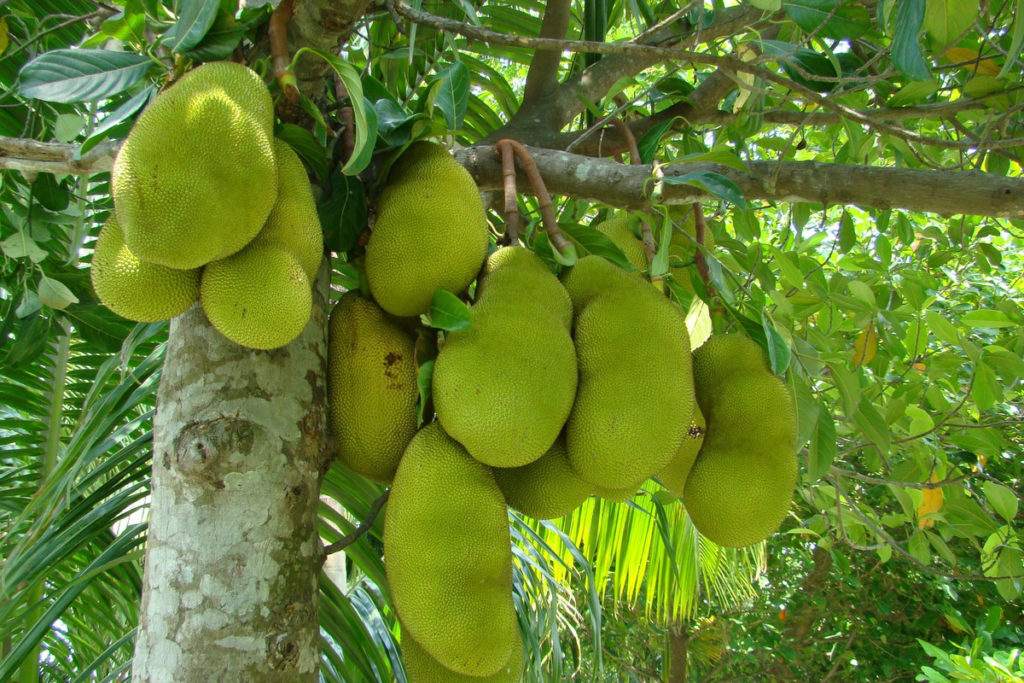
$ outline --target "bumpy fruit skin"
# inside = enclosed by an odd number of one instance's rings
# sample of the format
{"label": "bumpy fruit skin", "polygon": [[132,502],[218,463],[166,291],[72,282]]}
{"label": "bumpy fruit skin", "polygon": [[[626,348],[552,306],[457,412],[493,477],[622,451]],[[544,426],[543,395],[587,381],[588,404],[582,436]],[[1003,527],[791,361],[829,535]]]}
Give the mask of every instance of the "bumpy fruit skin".
{"label": "bumpy fruit skin", "polygon": [[620,490],[635,487],[664,468],[678,451],[688,428],[694,400],[688,335],[682,313],[647,282],[594,255],[580,259],[563,279],[576,311],[574,336],[579,369],[579,384],[576,399],[565,430],[569,460],[574,470],[585,480],[603,488]]}
{"label": "bumpy fruit skin", "polygon": [[330,425],[338,447],[338,456],[342,464],[362,475],[383,483],[391,482],[404,450],[416,432],[418,387],[413,336],[386,316],[376,304],[360,296],[358,292],[347,292],[339,301],[330,315],[328,350],[328,401]]}
{"label": "bumpy fruit skin", "polygon": [[707,435],[686,481],[683,498],[694,525],[707,538],[722,546],[739,547],[751,545],[767,538],[779,525],[787,512],[795,485],[797,473],[795,414],[791,399],[783,383],[772,374],[758,345],[742,335],[714,335],[693,353],[695,389],[699,406],[707,421]]}
{"label": "bumpy fruit skin", "polygon": [[421,429],[406,449],[394,479],[386,511],[384,534],[385,567],[395,610],[407,632],[441,665],[464,676],[494,676],[509,662],[514,645],[521,641],[512,599],[512,557],[505,500],[489,468],[473,459],[458,443],[445,434],[436,422]]}
{"label": "bumpy fruit skin", "polygon": [[141,261],[132,254],[124,243],[122,232],[113,214],[98,235],[92,260],[90,274],[93,287],[100,301],[113,312],[127,319],[139,322],[152,322],[170,319],[183,312],[199,299],[200,269],[179,270]]}
{"label": "bumpy fruit skin", "polygon": [[269,92],[258,74],[239,64],[213,61],[188,72],[166,91],[160,94],[139,118],[116,156],[112,173],[112,192],[116,213],[130,251],[144,261],[181,269],[195,268],[239,251],[261,230],[277,196],[277,166],[272,145],[273,107]]}
{"label": "bumpy fruit skin", "polygon": [[402,657],[409,683],[517,683],[521,680],[524,660],[524,654],[521,642],[514,643],[509,661],[496,673],[489,676],[479,677],[459,674],[446,668],[439,663],[406,633],[403,633],[401,644]]}
{"label": "bumpy fruit skin", "polygon": [[496,252],[481,285],[481,294],[471,310],[472,327],[448,334],[434,365],[433,398],[438,419],[445,431],[462,444],[475,459],[495,467],[520,467],[540,458],[553,445],[571,410],[578,380],[575,352],[568,324],[571,305],[567,294],[557,279],[536,255],[523,247],[507,247]]}
{"label": "bumpy fruit skin", "polygon": [[278,166],[279,181],[277,199],[264,225],[251,244],[275,244],[293,253],[299,260],[310,281],[315,280],[323,255],[323,235],[311,186],[304,165],[293,149],[285,142],[275,138],[274,148]]}
{"label": "bumpy fruit skin", "polygon": [[204,311],[212,325],[230,340],[253,349],[271,349],[286,345],[299,335],[309,320],[312,308],[311,285],[300,263],[290,252],[273,245],[255,245],[225,259],[208,264],[203,270],[200,288],[200,297]]}
{"label": "bumpy fruit skin", "polygon": [[678,497],[682,497],[686,480],[705,438],[707,431],[707,425],[699,406],[695,404],[693,416],[682,444],[676,454],[665,468],[657,474],[661,484],[672,493]]}
{"label": "bumpy fruit skin", "polygon": [[525,466],[514,468],[497,468],[493,470],[495,478],[504,495],[509,506],[535,519],[552,519],[565,516],[581,504],[595,491],[593,486],[578,476],[570,466],[563,439],[558,439],[541,458]]}
{"label": "bumpy fruit skin", "polygon": [[641,272],[647,272],[649,268],[648,258],[643,243],[633,232],[631,228],[631,216],[627,213],[618,213],[595,226],[596,230],[607,236],[611,241],[623,251],[629,263]]}
{"label": "bumpy fruit skin", "polygon": [[488,245],[486,214],[477,188],[470,174],[448,154],[431,143],[420,142],[412,146],[399,161],[395,174],[382,191],[377,204],[377,219],[366,248],[365,270],[372,295],[384,310],[396,316],[415,316],[426,312],[437,288],[459,293],[472,282],[485,258]]}

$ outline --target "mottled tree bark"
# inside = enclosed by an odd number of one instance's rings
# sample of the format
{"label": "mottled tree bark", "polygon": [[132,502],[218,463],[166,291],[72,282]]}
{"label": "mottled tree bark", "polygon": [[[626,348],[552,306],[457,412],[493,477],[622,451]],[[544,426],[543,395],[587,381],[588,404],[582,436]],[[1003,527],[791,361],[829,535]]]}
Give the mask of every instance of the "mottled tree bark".
{"label": "mottled tree bark", "polygon": [[315,292],[313,315],[300,337],[284,348],[257,352],[232,343],[211,327],[198,304],[172,322],[155,417],[152,497],[143,594],[132,680],[183,683],[221,681],[317,681],[320,654],[317,603],[322,550],[317,531],[318,492],[326,454],[325,414],[327,276],[323,269]]}

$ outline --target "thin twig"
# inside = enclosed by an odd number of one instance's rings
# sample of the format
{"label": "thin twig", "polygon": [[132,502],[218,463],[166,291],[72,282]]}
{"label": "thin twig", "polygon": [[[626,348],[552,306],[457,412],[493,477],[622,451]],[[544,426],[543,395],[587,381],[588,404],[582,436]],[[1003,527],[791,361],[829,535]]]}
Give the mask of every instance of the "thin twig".
{"label": "thin twig", "polygon": [[615,127],[625,139],[630,158],[630,163],[635,165],[642,164],[642,161],[638,147],[637,141],[631,129],[624,123],[620,117],[617,116],[612,119],[612,123]]}
{"label": "thin twig", "polygon": [[355,530],[338,541],[329,545],[324,548],[324,558],[330,555],[341,551],[353,544],[369,531],[373,525],[380,511],[389,498],[390,489],[386,489],[384,493],[373,502],[367,513],[366,518],[359,523]]}
{"label": "thin twig", "polygon": [[695,228],[694,235],[696,243],[695,248],[695,262],[697,269],[702,281],[708,289],[709,296],[714,292],[710,285],[711,275],[703,249],[706,243],[706,233],[707,229],[706,222],[701,204],[695,201],[693,205],[694,215],[694,222]]}

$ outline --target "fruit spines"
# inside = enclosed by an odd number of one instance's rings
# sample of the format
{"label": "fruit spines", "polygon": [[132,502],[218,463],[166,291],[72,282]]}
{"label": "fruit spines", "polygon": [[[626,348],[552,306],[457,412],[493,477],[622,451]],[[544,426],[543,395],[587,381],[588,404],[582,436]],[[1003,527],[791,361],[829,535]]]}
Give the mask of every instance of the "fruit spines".
{"label": "fruit spines", "polygon": [[101,229],[94,248],[90,271],[91,282],[98,298],[108,309],[125,318],[138,322],[152,322],[170,319],[182,313],[199,299],[200,269],[180,270],[141,261],[124,244],[123,234],[115,216],[111,215],[108,221]]}
{"label": "fruit spines", "polygon": [[414,336],[392,320],[373,302],[364,298],[357,292],[347,292],[339,301],[330,315],[328,345],[328,406],[332,433],[337,443],[337,453],[341,463],[359,474],[384,483],[392,481],[403,452],[416,431],[418,389]]}
{"label": "fruit spines", "polygon": [[512,558],[506,503],[490,469],[470,456],[462,446],[448,436],[436,422],[422,428],[408,445],[394,478],[385,516],[384,537],[385,565],[395,611],[410,635],[440,664],[462,675],[483,677],[496,674],[509,660],[514,645],[520,638],[512,596]]}

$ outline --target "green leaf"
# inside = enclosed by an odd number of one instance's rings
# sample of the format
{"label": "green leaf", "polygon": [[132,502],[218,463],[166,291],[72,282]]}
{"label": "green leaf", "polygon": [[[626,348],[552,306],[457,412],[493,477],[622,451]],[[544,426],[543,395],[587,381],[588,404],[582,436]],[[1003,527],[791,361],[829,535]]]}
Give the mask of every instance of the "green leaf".
{"label": "green leaf", "polygon": [[94,49],[59,49],[44,53],[25,65],[20,72],[20,93],[25,97],[65,103],[101,100],[123,92],[139,81],[153,64],[149,57],[140,54]]}
{"label": "green leaf", "polygon": [[431,327],[448,331],[458,331],[470,328],[472,323],[471,313],[467,305],[452,293],[438,288],[434,293],[428,314]]}
{"label": "green leaf", "polygon": [[461,129],[466,112],[468,102],[470,85],[469,72],[466,66],[460,62],[455,62],[439,74],[438,81],[439,90],[434,103],[443,113],[446,123],[450,130],[456,130]]}
{"label": "green leaf", "polygon": [[677,163],[713,163],[722,165],[744,173],[748,173],[749,169],[742,159],[733,152],[728,150],[714,150],[714,151],[690,154],[674,161]]}
{"label": "green leaf", "polygon": [[75,139],[85,127],[86,121],[84,117],[78,114],[67,113],[58,115],[54,124],[54,138],[61,142],[68,143]]}
{"label": "green leaf", "polygon": [[1021,50],[1024,45],[1024,0],[1016,0],[1011,45],[1007,52],[1008,58],[999,73],[997,77],[1002,78],[1009,74],[1014,65],[1020,61]]}
{"label": "green leaf", "polygon": [[794,22],[806,31],[837,39],[855,39],[860,37],[870,29],[871,20],[866,9],[840,0],[788,0],[785,4],[786,12]]}
{"label": "green leaf", "polygon": [[78,299],[65,284],[59,281],[44,275],[40,281],[37,292],[40,301],[44,304],[54,309],[61,310],[73,303],[78,303]]}
{"label": "green leaf", "polygon": [[711,171],[697,171],[677,176],[665,176],[662,181],[670,185],[691,185],[701,188],[716,197],[734,203],[741,209],[746,209],[746,203],[741,190],[733,181],[718,173]]}
{"label": "green leaf", "polygon": [[968,327],[977,328],[990,328],[995,329],[1015,326],[1018,324],[1013,321],[1005,314],[999,311],[993,310],[975,310],[964,314],[961,318],[961,322]]}
{"label": "green leaf", "polygon": [[431,396],[432,380],[433,370],[435,361],[432,359],[425,362],[419,366],[417,376],[417,383],[419,394],[418,417],[418,424],[422,426],[428,417],[425,413]]}
{"label": "green leaf", "polygon": [[352,155],[341,171],[347,175],[357,175],[369,165],[377,135],[377,119],[375,111],[364,98],[359,72],[352,65],[340,58],[326,51],[309,47],[303,47],[296,51],[291,66],[292,70],[301,55],[308,52],[317,55],[329,64],[341,79],[348,93],[355,121],[355,143]]}
{"label": "green leaf", "polygon": [[190,59],[198,61],[210,61],[226,59],[232,54],[239,44],[247,31],[247,25],[235,20],[233,13],[222,9],[212,25],[202,38],[200,42],[192,48],[182,52]]}
{"label": "green leaf", "polygon": [[868,284],[859,280],[851,280],[848,284],[849,289],[853,295],[873,308],[876,302],[874,292]]}
{"label": "green leaf", "polygon": [[970,395],[979,411],[983,412],[991,409],[1001,397],[1002,393],[999,383],[993,371],[983,363],[977,363]]}
{"label": "green leaf", "polygon": [[978,16],[979,4],[971,0],[926,0],[926,8],[923,21],[924,29],[938,47],[945,47],[958,38],[973,25]]}
{"label": "green leaf", "polygon": [[153,85],[148,85],[127,100],[100,122],[81,146],[79,153],[83,154],[107,137],[107,133],[116,126],[132,119],[135,113],[144,107],[157,92],[157,88]]}
{"label": "green leaf", "polygon": [[166,47],[175,52],[184,52],[198,45],[214,23],[219,9],[219,2],[212,0],[178,0],[178,17],[175,23],[163,36],[163,43]]}
{"label": "green leaf", "polygon": [[830,412],[830,406],[824,402],[821,402],[815,432],[810,447],[807,465],[810,482],[816,482],[827,473],[837,453],[837,437],[834,420]]}
{"label": "green leaf", "polygon": [[584,249],[587,253],[600,256],[626,270],[634,270],[622,250],[608,237],[594,228],[572,224],[564,224],[559,227],[566,236]]}
{"label": "green leaf", "polygon": [[887,103],[888,107],[900,107],[910,105],[918,104],[937,92],[939,88],[939,84],[933,80],[925,81],[913,81],[902,87],[890,97]]}
{"label": "green leaf", "polygon": [[782,0],[749,0],[750,4],[759,9],[773,12],[777,11],[782,7]]}
{"label": "green leaf", "polygon": [[884,455],[889,452],[891,444],[891,438],[888,424],[869,399],[863,398],[860,402],[857,411],[854,416],[854,420],[868,438],[880,451]]}
{"label": "green leaf", "polygon": [[930,310],[925,313],[925,319],[930,329],[937,339],[951,345],[956,346],[960,343],[958,334],[955,326],[944,317],[935,311]]}
{"label": "green leaf", "polygon": [[895,67],[900,71],[914,80],[921,81],[931,80],[932,76],[928,66],[922,56],[918,38],[921,31],[926,7],[925,0],[900,0],[896,5],[896,10],[894,22],[894,34],[892,42],[892,60]]}
{"label": "green leaf", "polygon": [[16,259],[28,257],[33,263],[39,263],[47,257],[47,252],[38,246],[38,245],[29,235],[22,231],[18,231],[0,242],[0,248],[6,257]]}
{"label": "green leaf", "polygon": [[984,481],[983,488],[986,499],[993,509],[1005,520],[1011,524],[1017,513],[1019,502],[1015,493],[1008,487],[992,481]]}

